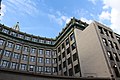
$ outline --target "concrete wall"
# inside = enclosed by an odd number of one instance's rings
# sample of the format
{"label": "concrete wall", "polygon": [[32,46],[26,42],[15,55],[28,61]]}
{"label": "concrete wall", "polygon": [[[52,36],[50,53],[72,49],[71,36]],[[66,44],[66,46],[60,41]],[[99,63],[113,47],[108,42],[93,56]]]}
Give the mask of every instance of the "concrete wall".
{"label": "concrete wall", "polygon": [[76,29],[74,30],[76,39],[77,46],[78,52],[80,63],[81,70],[82,76],[83,77],[111,77],[111,75],[108,68],[104,55],[99,39],[95,29],[96,29],[94,25],[94,23],[91,23],[87,28],[82,31],[81,31],[78,29]]}

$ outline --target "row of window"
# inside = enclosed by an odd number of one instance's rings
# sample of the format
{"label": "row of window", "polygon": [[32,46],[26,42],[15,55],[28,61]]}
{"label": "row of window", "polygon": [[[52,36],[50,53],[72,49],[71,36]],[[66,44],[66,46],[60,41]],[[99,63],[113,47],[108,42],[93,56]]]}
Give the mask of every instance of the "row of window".
{"label": "row of window", "polygon": [[110,46],[108,47],[114,48],[114,47],[118,50],[119,50],[118,46],[116,42],[113,42],[109,40],[108,41],[104,38],[103,37],[103,42],[105,46]]}
{"label": "row of window", "polygon": [[[20,54],[19,53],[15,53],[14,51],[13,55],[10,51],[5,50],[3,55],[7,57],[10,57],[12,54],[12,58],[19,59],[20,58]],[[34,56],[32,56],[28,57],[28,55],[22,54],[21,56],[21,60],[28,61],[29,60],[31,62],[35,62],[36,61],[36,57]],[[37,62],[42,63],[44,63],[44,58],[42,57],[38,57],[37,60]],[[45,63],[49,63],[50,65],[51,61],[51,58],[45,58]],[[57,62],[56,58],[53,58],[52,61],[52,63],[56,63]],[[1,55],[2,51],[0,48],[0,53]]]}
{"label": "row of window", "polygon": [[[42,67],[44,66],[37,66],[37,67],[33,65],[29,65],[28,68],[29,71],[35,71],[35,67],[37,70],[37,72],[44,72],[44,71],[48,73],[55,72],[57,72],[57,67],[54,67],[52,68],[48,66]],[[1,66],[1,67],[6,68],[8,68],[9,63],[10,63],[10,70],[11,69],[16,69],[14,70],[18,69],[18,63],[12,62],[11,63],[9,61],[3,60],[2,59]],[[19,70],[23,70],[27,71],[27,65],[26,64],[22,64],[21,62],[19,69]]]}
{"label": "row of window", "polygon": [[9,34],[15,37],[21,38],[26,40],[30,40],[34,42],[36,42],[48,44],[54,44],[56,42],[54,41],[41,39],[39,39],[36,37],[37,38],[33,37],[31,39],[31,36],[27,36],[26,34],[26,36],[23,34],[19,34],[15,32],[11,32],[13,31],[10,32],[9,30],[5,29],[2,29],[2,33],[3,32],[7,34]]}
{"label": "row of window", "polygon": [[111,36],[111,38],[115,38],[113,37],[113,33],[99,26],[98,26],[100,33],[106,35],[107,36]]}

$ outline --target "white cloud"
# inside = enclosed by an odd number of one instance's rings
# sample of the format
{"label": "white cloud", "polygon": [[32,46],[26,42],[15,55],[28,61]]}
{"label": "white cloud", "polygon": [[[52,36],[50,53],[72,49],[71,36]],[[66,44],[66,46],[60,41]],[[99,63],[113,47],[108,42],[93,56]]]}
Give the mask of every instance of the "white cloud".
{"label": "white cloud", "polygon": [[5,14],[6,10],[6,7],[2,2],[1,6],[1,10],[0,15],[1,13],[0,20],[2,20],[2,19]]}
{"label": "white cloud", "polygon": [[[38,12],[37,8],[36,7],[36,3],[34,1],[30,0],[9,0],[5,2],[7,7],[6,9],[8,10],[16,13],[16,11],[20,12],[20,14],[24,14],[33,15]],[[3,2],[4,2],[4,1],[3,0]]]}
{"label": "white cloud", "polygon": [[94,4],[96,4],[96,0],[87,0],[93,3]]}
{"label": "white cloud", "polygon": [[111,16],[109,17],[107,17],[109,16],[105,17],[110,19],[111,24],[111,28],[116,32],[120,34],[120,23],[119,25],[120,21],[119,18],[120,20],[120,0],[102,0],[104,5],[103,7],[103,11],[109,11],[111,12],[107,14]]}
{"label": "white cloud", "polygon": [[89,24],[93,21],[91,20],[89,20],[83,17],[81,17],[80,20],[85,22]]}
{"label": "white cloud", "polygon": [[107,11],[101,11],[103,12],[99,15],[99,19],[102,20],[110,20],[110,18],[111,14]]}

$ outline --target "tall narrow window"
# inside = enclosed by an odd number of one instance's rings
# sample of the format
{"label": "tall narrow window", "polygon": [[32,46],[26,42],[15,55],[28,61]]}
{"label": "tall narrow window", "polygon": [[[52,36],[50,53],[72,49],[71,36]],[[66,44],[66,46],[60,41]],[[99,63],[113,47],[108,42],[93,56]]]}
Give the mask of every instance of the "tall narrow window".
{"label": "tall narrow window", "polygon": [[4,60],[2,60],[1,65],[2,67],[7,68],[9,63],[8,61]]}
{"label": "tall narrow window", "polygon": [[5,41],[1,39],[0,40],[0,46],[4,45],[4,43]]}
{"label": "tall narrow window", "polygon": [[71,53],[70,52],[70,48],[67,48],[67,54]]}
{"label": "tall narrow window", "polygon": [[108,56],[110,60],[113,60],[113,57],[110,51],[107,51]]}
{"label": "tall narrow window", "polygon": [[21,45],[17,44],[16,43],[15,48],[16,50],[20,50],[21,49]]}
{"label": "tall narrow window", "polygon": [[80,70],[80,68],[78,64],[75,66],[74,65],[75,73],[78,73]]}
{"label": "tall narrow window", "polygon": [[69,43],[69,39],[67,37],[66,41],[66,45],[70,44]]}
{"label": "tall narrow window", "polygon": [[50,64],[50,58],[46,58],[45,61],[45,63]]}
{"label": "tall narrow window", "polygon": [[73,61],[77,60],[78,58],[78,57],[76,52],[73,56]]}
{"label": "tall narrow window", "polygon": [[73,32],[70,36],[70,39],[71,41],[75,39],[74,36]]}
{"label": "tall narrow window", "polygon": [[7,42],[7,46],[8,48],[12,48],[13,47],[13,43],[11,42]]}
{"label": "tall narrow window", "polygon": [[43,58],[41,57],[38,58],[38,63],[43,63]]}
{"label": "tall narrow window", "polygon": [[17,69],[18,65],[17,63],[13,62],[12,61],[10,68],[13,69]]}
{"label": "tall narrow window", "polygon": [[50,71],[51,73],[51,67],[45,67],[45,72],[49,73]]}
{"label": "tall narrow window", "polygon": [[39,49],[38,52],[38,54],[42,55],[43,53],[43,49]]}
{"label": "tall narrow window", "polygon": [[51,56],[51,54],[50,50],[46,50],[46,54],[47,56]]}
{"label": "tall narrow window", "polygon": [[113,47],[112,41],[108,40],[109,45],[112,49]]}
{"label": "tall narrow window", "polygon": [[71,45],[73,51],[76,47],[76,44],[74,43]]}
{"label": "tall narrow window", "polygon": [[31,56],[30,59],[31,62],[35,62],[35,57],[33,56]]}
{"label": "tall narrow window", "polygon": [[105,46],[108,46],[106,39],[102,38],[104,39],[102,39]]}
{"label": "tall narrow window", "polygon": [[37,68],[37,72],[43,72],[43,67],[42,66],[38,66]]}
{"label": "tall narrow window", "polygon": [[23,53],[21,59],[25,61],[29,60],[28,59],[28,56],[24,54]]}
{"label": "tall narrow window", "polygon": [[34,71],[35,70],[35,66],[34,65],[30,65],[29,67],[29,71]]}
{"label": "tall narrow window", "polygon": [[27,70],[27,65],[25,64],[20,64],[20,70]]}
{"label": "tall narrow window", "polygon": [[32,48],[31,51],[32,54],[34,54],[36,50],[35,48]]}
{"label": "tall narrow window", "polygon": [[29,52],[29,47],[25,46],[24,45],[24,50],[25,52]]}
{"label": "tall narrow window", "polygon": [[4,52],[4,56],[9,57],[10,57],[11,53],[10,51],[5,50]]}
{"label": "tall narrow window", "polygon": [[20,57],[19,53],[15,53],[14,51],[13,56],[14,57],[12,58],[19,59],[19,55]]}

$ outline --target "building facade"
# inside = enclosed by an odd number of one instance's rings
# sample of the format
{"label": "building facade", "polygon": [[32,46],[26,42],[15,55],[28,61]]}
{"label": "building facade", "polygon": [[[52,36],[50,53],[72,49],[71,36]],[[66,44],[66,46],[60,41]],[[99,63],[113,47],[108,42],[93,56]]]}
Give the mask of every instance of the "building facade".
{"label": "building facade", "polygon": [[[119,58],[120,52],[120,35],[115,33],[109,28],[95,21],[90,24],[81,21],[74,18],[71,19],[71,20],[62,31],[55,39],[50,38],[46,38],[32,35],[10,28],[1,24],[0,25],[0,75],[3,75],[3,76],[0,77],[0,79],[4,80],[3,77],[5,75],[6,75],[6,79],[5,80],[9,79],[10,75],[12,76],[18,74],[20,74],[16,76],[22,76],[23,73],[29,77],[31,75],[48,77],[52,77],[51,80],[60,80],[57,78],[62,78],[62,80],[72,79],[75,80],[79,79],[82,80],[93,79],[100,80],[98,79],[107,80],[112,80],[116,79],[119,80],[120,74],[120,56]],[[40,78],[31,79],[32,80],[40,80]],[[24,79],[28,80],[28,78]],[[48,79],[44,79],[42,80],[46,80]],[[16,79],[11,79],[14,80]]]}

